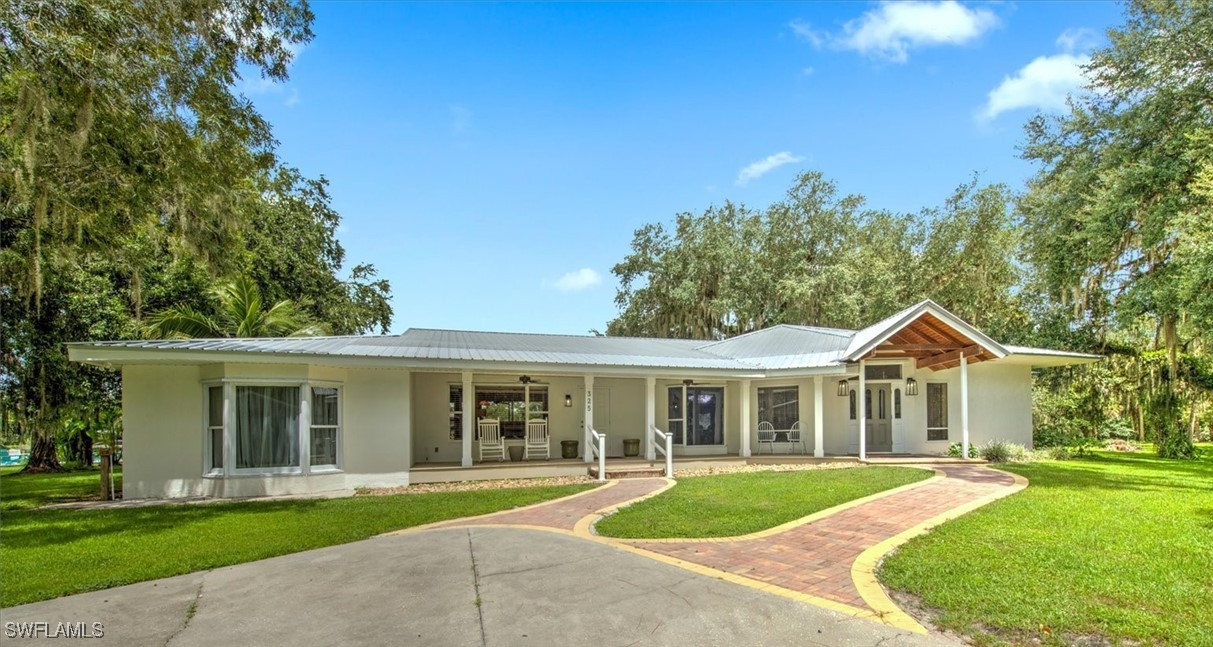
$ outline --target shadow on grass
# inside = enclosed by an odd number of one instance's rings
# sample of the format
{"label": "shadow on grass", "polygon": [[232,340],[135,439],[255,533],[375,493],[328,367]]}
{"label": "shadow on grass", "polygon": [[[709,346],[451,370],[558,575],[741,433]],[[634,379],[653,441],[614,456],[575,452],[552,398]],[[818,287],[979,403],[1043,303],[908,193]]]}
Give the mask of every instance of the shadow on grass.
{"label": "shadow on grass", "polygon": [[307,514],[326,502],[321,500],[294,500],[236,503],[211,503],[170,505],[94,510],[55,509],[13,511],[4,513],[4,542],[7,548],[18,549],[70,543],[86,538],[93,538],[130,532],[149,534],[201,523],[238,513],[244,519],[251,515],[272,514],[288,511],[299,514]]}
{"label": "shadow on grass", "polygon": [[[1079,488],[1154,491],[1169,491],[1213,492],[1213,461],[1206,458],[1195,460],[1164,459],[1153,455],[1100,453],[1092,456],[1077,458],[1068,461],[1004,465],[997,466],[1027,477],[1034,488]],[[1033,478],[1045,475],[1049,478]]]}

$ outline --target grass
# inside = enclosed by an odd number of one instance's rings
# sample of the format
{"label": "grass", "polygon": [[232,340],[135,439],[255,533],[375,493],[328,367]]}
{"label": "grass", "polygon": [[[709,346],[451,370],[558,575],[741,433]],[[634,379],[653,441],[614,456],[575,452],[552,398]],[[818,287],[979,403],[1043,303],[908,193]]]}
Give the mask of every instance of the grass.
{"label": "grass", "polygon": [[1029,488],[944,525],[910,542],[883,562],[879,577],[888,587],[916,595],[936,615],[936,624],[970,635],[980,644],[1071,644],[1090,637],[1111,643],[1213,645],[1213,462],[1213,446],[1205,445],[1199,461],[1169,461],[1145,452],[1134,454],[1098,452],[1090,459],[999,466],[1029,478]]}
{"label": "grass", "polygon": [[[19,473],[22,466],[0,468],[0,511],[4,512],[28,509],[55,503],[100,499],[100,472],[98,468],[85,468],[68,472],[25,474]],[[115,491],[122,492],[121,467],[117,466],[115,470]]]}
{"label": "grass", "polygon": [[[12,508],[5,508],[0,549],[3,577],[0,586],[0,608],[56,597],[230,565],[368,538],[377,534],[443,520],[513,508],[577,493],[594,485],[574,485],[317,500],[261,501],[153,506],[102,510],[33,510],[16,508],[16,501],[46,500],[45,496],[36,494],[33,480],[23,490],[9,485],[27,476],[4,476],[0,496],[6,497],[14,489],[19,495]],[[72,489],[51,479],[40,480],[48,491],[64,491]],[[61,474],[65,481],[75,474]]]}
{"label": "grass", "polygon": [[627,507],[597,523],[596,530],[603,535],[625,538],[703,538],[736,536],[770,528],[845,502],[931,477],[932,473],[922,469],[890,467],[856,468],[783,472],[756,472],[684,478],[673,488],[657,496]]}

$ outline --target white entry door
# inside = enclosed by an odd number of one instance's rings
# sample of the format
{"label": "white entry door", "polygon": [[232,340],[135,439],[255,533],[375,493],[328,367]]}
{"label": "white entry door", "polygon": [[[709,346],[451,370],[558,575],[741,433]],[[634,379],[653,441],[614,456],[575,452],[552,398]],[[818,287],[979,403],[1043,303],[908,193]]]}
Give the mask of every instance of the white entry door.
{"label": "white entry door", "polygon": [[593,427],[599,434],[606,434],[610,432],[611,428],[611,420],[610,411],[611,407],[610,388],[596,387],[593,390]]}
{"label": "white entry door", "polygon": [[870,452],[892,452],[892,406],[889,386],[884,384],[878,385],[869,385],[864,395],[866,415],[866,449]]}

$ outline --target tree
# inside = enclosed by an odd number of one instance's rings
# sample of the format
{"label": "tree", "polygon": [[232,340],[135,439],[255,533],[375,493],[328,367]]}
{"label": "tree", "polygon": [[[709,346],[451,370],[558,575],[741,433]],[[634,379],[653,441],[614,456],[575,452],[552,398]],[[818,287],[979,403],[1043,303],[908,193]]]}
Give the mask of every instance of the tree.
{"label": "tree", "polygon": [[979,186],[976,179],[960,186],[942,209],[926,209],[917,217],[863,208],[862,195],[839,196],[836,185],[817,172],[802,173],[784,199],[759,212],[730,203],[707,209],[702,215],[678,214],[672,235],[659,223],[637,229],[629,256],[612,269],[621,281],[616,301],[622,311],[608,326],[608,334],[712,339],[743,333],[781,323],[803,324],[854,329],[865,326],[923,298],[931,298],[998,335],[1020,336],[1027,320],[1016,296],[1022,277],[1017,265],[1018,230],[1010,212],[1011,192],[1003,185]]}
{"label": "tree", "polygon": [[249,278],[238,278],[215,291],[219,306],[214,316],[187,305],[173,307],[148,317],[147,334],[156,338],[202,338],[235,337],[244,338],[323,335],[328,332],[323,326],[315,322],[294,303],[284,299],[265,307],[258,286]]}
{"label": "tree", "polygon": [[134,3],[123,0],[13,0],[0,6],[0,222],[2,276],[4,385],[33,439],[28,470],[58,468],[53,437],[57,412],[89,382],[90,371],[67,364],[62,342],[93,337],[77,334],[72,302],[89,298],[72,281],[103,265],[103,274],[120,278],[134,323],[142,317],[144,285],[164,253],[198,256],[212,272],[223,272],[246,203],[258,199],[247,179],[275,164],[270,128],[246,99],[232,91],[241,63],[270,78],[284,80],[294,45],[310,40],[312,14],[305,3],[277,0]]}
{"label": "tree", "polygon": [[[1099,340],[1143,317],[1155,322],[1153,338],[1137,341],[1166,350],[1169,367],[1162,379],[1168,382],[1180,373],[1180,356],[1201,333],[1192,317],[1213,311],[1213,294],[1208,289],[1208,265],[1202,265],[1208,243],[1209,196],[1200,191],[1200,172],[1208,162],[1208,148],[1199,144],[1213,126],[1213,7],[1210,3],[1138,0],[1128,3],[1126,26],[1109,31],[1110,45],[1094,54],[1086,70],[1090,85],[1086,94],[1071,101],[1069,114],[1053,118],[1038,116],[1029,123],[1024,157],[1042,165],[1019,204],[1026,221],[1031,259],[1045,297],[1070,305],[1072,326],[1092,328]],[[1176,385],[1153,405],[1155,439],[1162,455],[1190,454],[1186,437],[1171,423],[1186,404]]]}

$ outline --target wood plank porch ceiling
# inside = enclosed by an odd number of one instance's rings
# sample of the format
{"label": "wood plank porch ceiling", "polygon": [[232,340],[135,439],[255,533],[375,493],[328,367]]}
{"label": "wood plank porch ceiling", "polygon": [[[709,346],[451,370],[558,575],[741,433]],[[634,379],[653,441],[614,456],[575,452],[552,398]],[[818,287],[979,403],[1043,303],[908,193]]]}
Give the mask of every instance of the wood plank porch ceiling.
{"label": "wood plank porch ceiling", "polygon": [[929,368],[936,371],[959,367],[962,352],[968,363],[996,359],[986,349],[961,332],[929,313],[923,314],[896,332],[866,355],[863,359],[915,359],[917,368]]}

